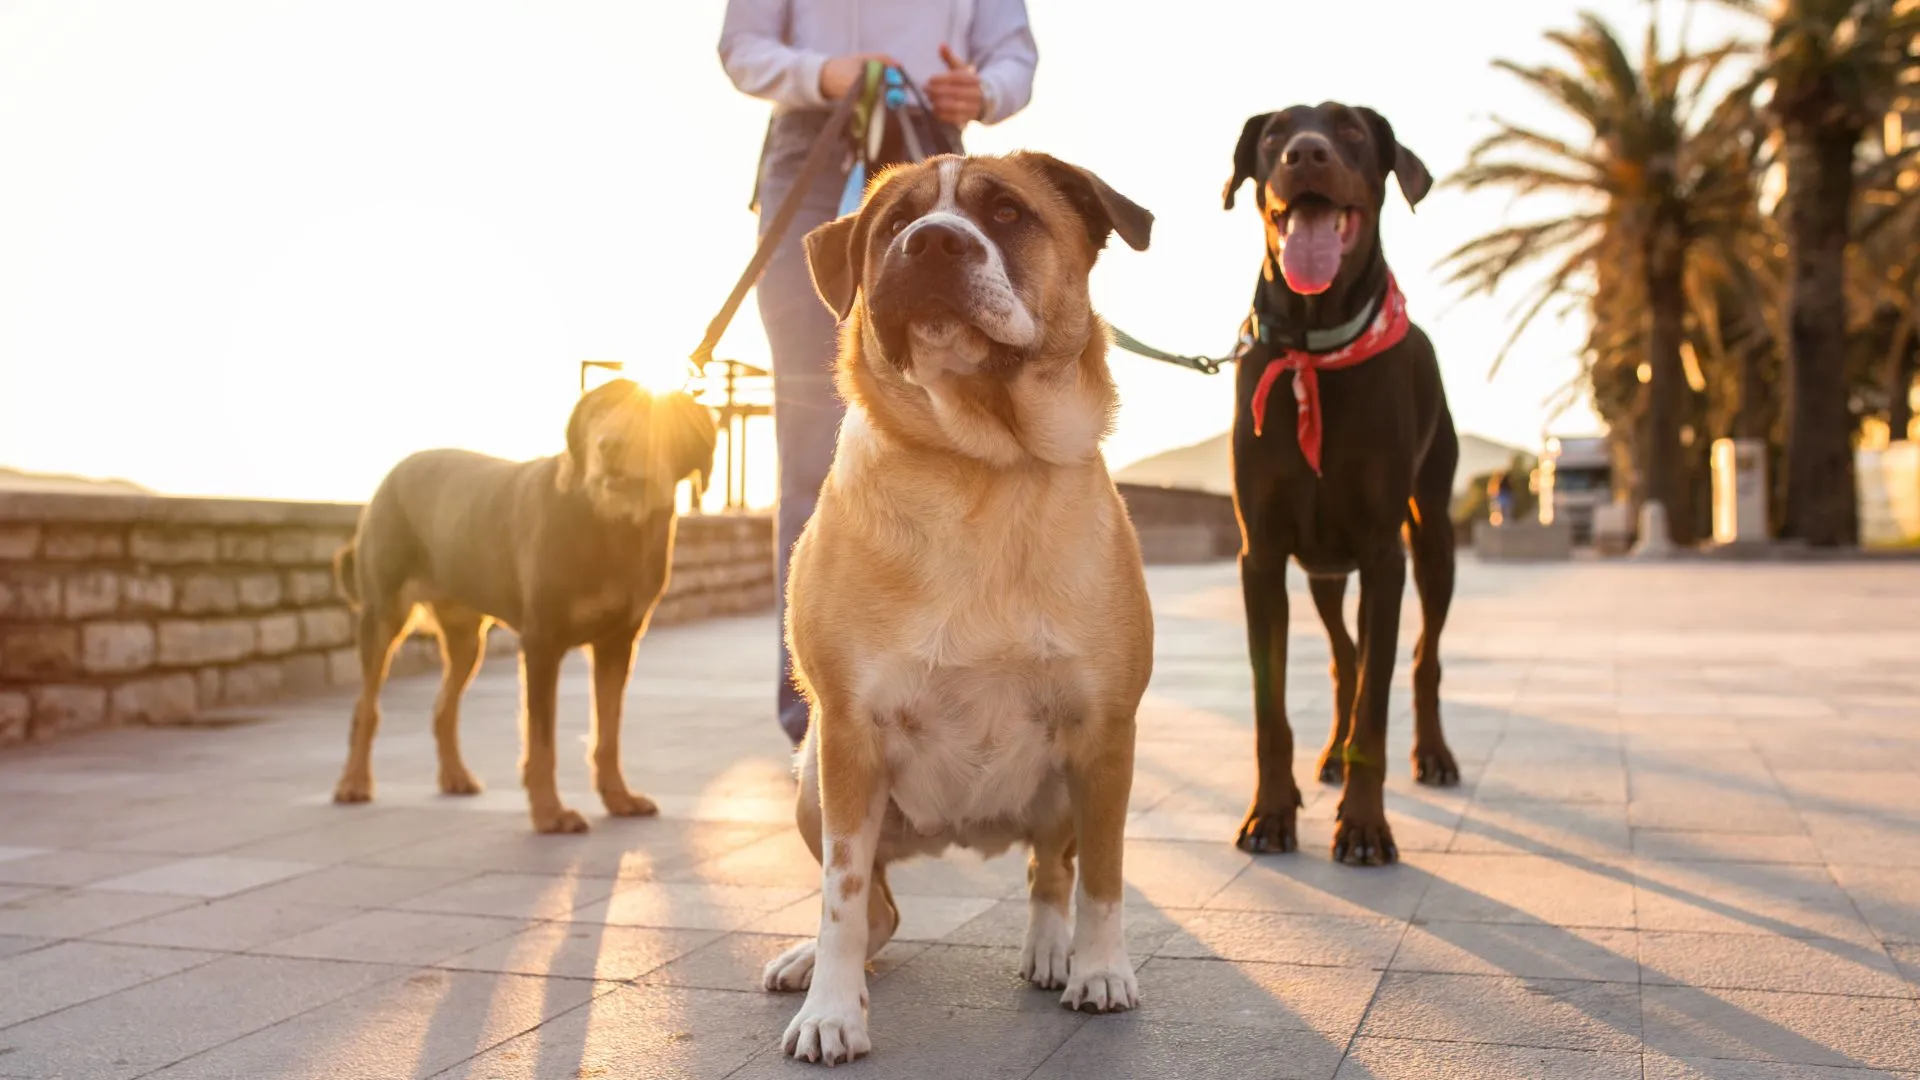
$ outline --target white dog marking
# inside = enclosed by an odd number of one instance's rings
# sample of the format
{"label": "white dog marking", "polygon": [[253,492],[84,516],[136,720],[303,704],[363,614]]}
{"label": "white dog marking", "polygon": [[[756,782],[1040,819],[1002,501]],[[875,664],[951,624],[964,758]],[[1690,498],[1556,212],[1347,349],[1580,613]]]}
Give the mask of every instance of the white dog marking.
{"label": "white dog marking", "polygon": [[1119,1011],[1138,1007],[1138,982],[1126,949],[1120,901],[1093,901],[1081,887],[1076,898],[1076,920],[1071,971],[1062,1000],[1063,1005],[1077,1010],[1087,1006],[1097,1012]]}
{"label": "white dog marking", "polygon": [[1030,898],[1030,915],[1020,968],[1020,975],[1041,989],[1061,989],[1067,985],[1070,973],[1071,936],[1064,909],[1043,901]]}
{"label": "white dog marking", "polygon": [[[904,229],[894,242],[902,245],[924,228],[937,225],[955,230],[979,243],[985,257],[970,269],[963,283],[963,294],[954,298],[962,316],[989,339],[1018,349],[1032,346],[1039,332],[1032,315],[1011,284],[1002,250],[959,205],[957,191],[963,163],[959,158],[938,163],[939,195],[931,209]],[[916,366],[924,362],[941,369],[970,374],[986,356],[985,343],[968,342],[964,328],[944,330],[941,323],[928,324],[924,342],[918,324],[914,328],[913,352]]]}
{"label": "white dog marking", "polygon": [[851,1061],[870,1052],[865,967],[869,930],[866,913],[880,829],[890,797],[884,785],[880,784],[858,829],[850,834],[823,833],[822,912],[808,997],[784,1033],[783,1048],[789,1056],[832,1064]]}

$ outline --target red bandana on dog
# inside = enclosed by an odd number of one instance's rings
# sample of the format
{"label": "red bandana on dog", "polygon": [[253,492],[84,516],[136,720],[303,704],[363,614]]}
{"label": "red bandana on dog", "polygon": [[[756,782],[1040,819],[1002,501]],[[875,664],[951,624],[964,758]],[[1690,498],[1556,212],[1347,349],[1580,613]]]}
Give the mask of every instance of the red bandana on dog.
{"label": "red bandana on dog", "polygon": [[1291,349],[1281,351],[1269,361],[1253,393],[1251,405],[1256,437],[1262,433],[1266,403],[1273,385],[1283,372],[1295,372],[1294,387],[1297,406],[1297,438],[1303,454],[1316,475],[1321,473],[1322,419],[1317,372],[1354,366],[1398,344],[1410,328],[1404,298],[1390,272],[1380,309],[1366,330],[1355,340],[1334,352],[1320,353]]}

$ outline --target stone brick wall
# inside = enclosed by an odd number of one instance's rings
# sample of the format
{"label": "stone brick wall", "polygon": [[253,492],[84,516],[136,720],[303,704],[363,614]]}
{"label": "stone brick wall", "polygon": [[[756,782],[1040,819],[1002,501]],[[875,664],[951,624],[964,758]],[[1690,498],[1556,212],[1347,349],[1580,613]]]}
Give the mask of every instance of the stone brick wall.
{"label": "stone brick wall", "polygon": [[[206,710],[359,682],[351,614],[336,594],[331,569],[332,554],[350,537],[359,509],[354,505],[81,494],[0,493],[0,743],[108,724],[162,724],[186,721]],[[683,518],[670,590],[656,615],[656,625],[767,608],[774,598],[770,520],[753,515]],[[416,636],[394,658],[397,675],[438,665],[431,640]],[[513,636],[502,629],[493,634],[494,649],[513,649]]]}
{"label": "stone brick wall", "polygon": [[1238,523],[1230,497],[1201,491],[1122,483],[1118,486],[1140,539],[1144,563],[1151,565],[1207,562],[1237,558],[1241,543]]}

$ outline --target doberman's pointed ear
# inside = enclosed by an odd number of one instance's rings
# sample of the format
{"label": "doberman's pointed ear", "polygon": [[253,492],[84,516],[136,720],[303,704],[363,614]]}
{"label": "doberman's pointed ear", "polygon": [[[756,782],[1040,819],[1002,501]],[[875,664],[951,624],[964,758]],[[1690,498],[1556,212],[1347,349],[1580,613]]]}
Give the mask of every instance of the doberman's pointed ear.
{"label": "doberman's pointed ear", "polygon": [[1056,189],[1065,196],[1082,218],[1096,251],[1104,248],[1109,234],[1116,234],[1135,251],[1146,251],[1150,241],[1153,214],[1116,191],[1090,170],[1065,162],[1044,153],[1022,152],[1018,157],[1036,167]]}
{"label": "doberman's pointed ear", "polygon": [[[1223,208],[1229,210],[1233,209],[1236,203],[1236,194],[1241,185],[1256,174],[1259,142],[1273,113],[1262,113],[1249,118],[1245,123],[1234,153],[1234,171],[1223,191]],[[1257,202],[1264,203],[1264,195],[1261,189],[1256,188]]]}
{"label": "doberman's pointed ear", "polygon": [[1396,176],[1409,208],[1416,207],[1431,189],[1433,181],[1429,171],[1419,157],[1398,142],[1391,125],[1381,114],[1369,108],[1362,107],[1355,110],[1367,120],[1380,155],[1383,172],[1391,172]]}

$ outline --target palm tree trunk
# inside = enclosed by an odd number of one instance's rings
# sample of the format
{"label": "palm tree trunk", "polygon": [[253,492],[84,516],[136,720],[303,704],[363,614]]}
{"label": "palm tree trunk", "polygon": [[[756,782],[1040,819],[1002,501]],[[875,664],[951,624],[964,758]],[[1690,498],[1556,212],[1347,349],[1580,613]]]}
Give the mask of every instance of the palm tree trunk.
{"label": "palm tree trunk", "polygon": [[1789,123],[1785,131],[1786,191],[1784,199],[1789,255],[1786,367],[1786,535],[1819,546],[1851,545],[1857,541],[1857,514],[1845,356],[1844,254],[1849,235],[1849,213],[1853,184],[1853,155],[1858,133],[1841,125]]}
{"label": "palm tree trunk", "polygon": [[1917,363],[1920,363],[1920,330],[1907,332],[1903,342],[1897,346],[1888,387],[1889,407],[1889,439],[1894,440],[1906,439],[1913,416],[1910,396]]}
{"label": "palm tree trunk", "polygon": [[1672,541],[1678,545],[1689,545],[1695,540],[1687,465],[1679,437],[1686,385],[1680,349],[1684,330],[1685,295],[1677,259],[1655,257],[1648,258],[1647,292],[1650,314],[1647,356],[1650,368],[1647,396],[1645,482],[1647,496],[1663,503]]}

